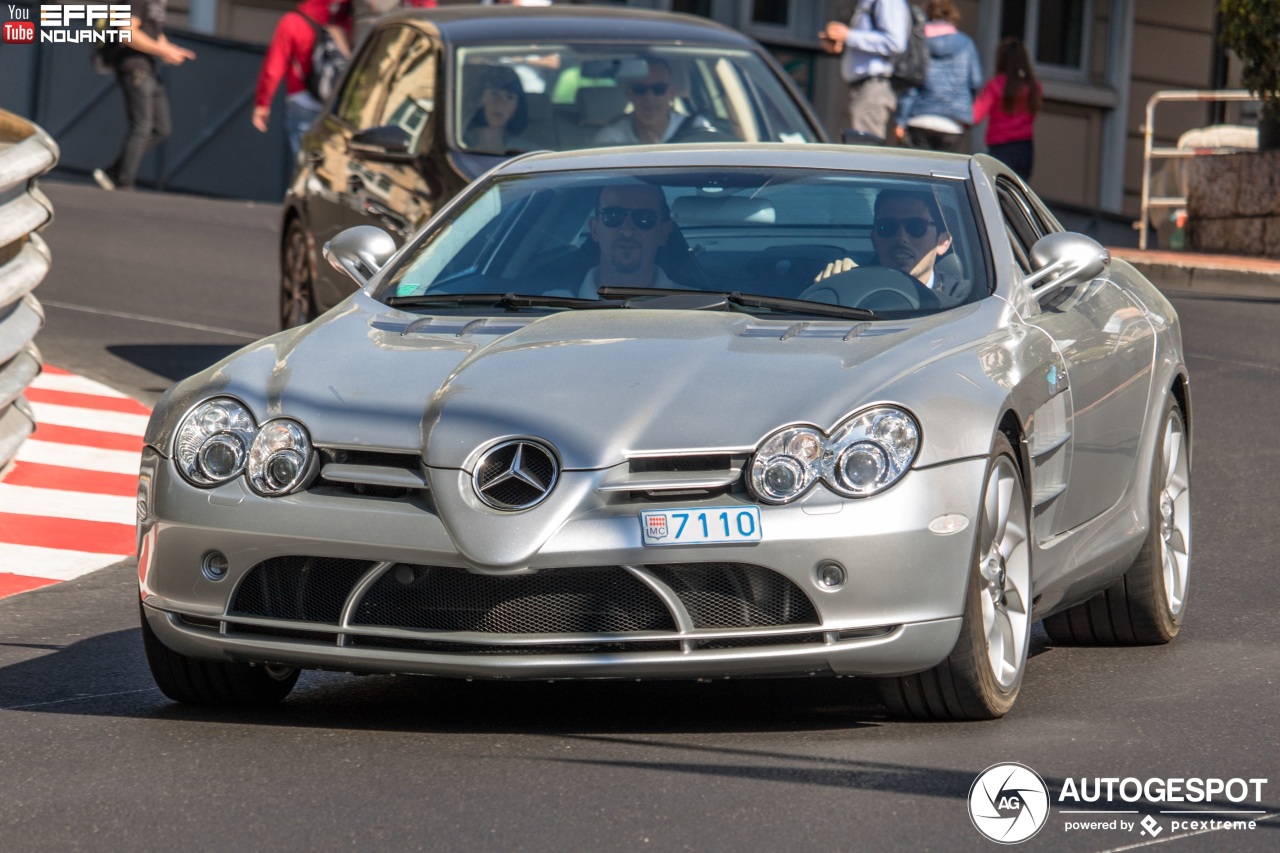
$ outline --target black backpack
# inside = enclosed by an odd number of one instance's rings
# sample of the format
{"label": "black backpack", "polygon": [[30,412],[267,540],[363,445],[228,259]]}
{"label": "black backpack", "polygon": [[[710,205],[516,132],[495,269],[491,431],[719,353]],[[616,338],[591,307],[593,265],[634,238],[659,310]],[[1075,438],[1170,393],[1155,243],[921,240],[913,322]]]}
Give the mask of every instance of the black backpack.
{"label": "black backpack", "polygon": [[909,4],[912,22],[907,49],[894,60],[894,70],[891,81],[895,88],[903,90],[922,86],[925,81],[929,60],[929,53],[925,31],[927,19],[922,9],[917,4]]}
{"label": "black backpack", "polygon": [[326,102],[335,89],[338,81],[347,64],[348,60],[331,34],[328,28],[321,25],[303,12],[296,12],[315,30],[316,38],[311,54],[311,67],[304,80],[307,91],[321,103]]}

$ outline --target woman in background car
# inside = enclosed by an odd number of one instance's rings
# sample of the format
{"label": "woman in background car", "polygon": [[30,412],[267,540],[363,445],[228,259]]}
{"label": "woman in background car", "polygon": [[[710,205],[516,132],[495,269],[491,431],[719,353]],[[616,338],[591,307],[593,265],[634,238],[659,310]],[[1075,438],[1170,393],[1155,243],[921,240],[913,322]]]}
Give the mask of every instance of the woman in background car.
{"label": "woman in background car", "polygon": [[499,153],[534,150],[540,147],[519,135],[528,127],[528,107],[525,94],[515,71],[504,67],[494,67],[487,70],[481,102],[463,132],[463,143],[467,148]]}

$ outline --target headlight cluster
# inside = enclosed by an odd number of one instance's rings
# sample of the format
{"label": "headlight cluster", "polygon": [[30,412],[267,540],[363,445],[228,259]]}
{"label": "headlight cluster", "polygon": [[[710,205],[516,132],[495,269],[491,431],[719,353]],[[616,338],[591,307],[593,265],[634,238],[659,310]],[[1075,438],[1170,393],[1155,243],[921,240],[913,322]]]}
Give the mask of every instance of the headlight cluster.
{"label": "headlight cluster", "polygon": [[766,438],[753,456],[750,474],[751,487],[757,497],[766,503],[781,504],[790,502],[805,494],[814,483],[821,480],[836,493],[849,497],[863,497],[879,492],[898,480],[908,469],[920,447],[919,425],[909,413],[889,405],[864,410],[843,423],[828,435],[811,426],[786,427]]}
{"label": "headlight cluster", "polygon": [[308,434],[300,423],[289,419],[275,419],[259,428],[248,410],[239,402],[230,398],[215,398],[199,405],[189,412],[179,425],[175,445],[174,461],[181,475],[194,485],[205,487],[217,486],[244,474],[251,487],[260,494],[272,497],[287,494],[301,486],[316,466]]}

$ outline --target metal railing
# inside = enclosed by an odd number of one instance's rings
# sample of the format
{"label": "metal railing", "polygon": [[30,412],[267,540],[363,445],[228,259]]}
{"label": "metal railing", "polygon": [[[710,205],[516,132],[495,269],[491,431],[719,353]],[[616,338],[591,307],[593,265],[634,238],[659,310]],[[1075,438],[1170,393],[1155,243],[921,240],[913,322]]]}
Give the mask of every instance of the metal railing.
{"label": "metal railing", "polygon": [[49,270],[51,256],[47,245],[36,232],[52,221],[52,204],[35,186],[35,178],[53,168],[59,157],[59,146],[39,127],[12,114],[0,110],[0,475],[4,472],[24,440],[35,428],[34,414],[22,393],[41,371],[42,359],[33,339],[44,322],[44,312],[32,292]]}
{"label": "metal railing", "polygon": [[1141,202],[1141,218],[1137,226],[1139,230],[1139,249],[1148,249],[1148,239],[1150,228],[1150,212],[1153,207],[1178,208],[1187,206],[1187,198],[1180,196],[1151,197],[1152,159],[1184,158],[1239,152],[1239,148],[1196,148],[1156,147],[1153,143],[1155,132],[1155,108],[1158,103],[1169,102],[1205,102],[1256,101],[1260,99],[1246,90],[1217,90],[1209,91],[1187,90],[1167,90],[1155,92],[1148,101],[1143,128],[1143,143],[1144,151]]}

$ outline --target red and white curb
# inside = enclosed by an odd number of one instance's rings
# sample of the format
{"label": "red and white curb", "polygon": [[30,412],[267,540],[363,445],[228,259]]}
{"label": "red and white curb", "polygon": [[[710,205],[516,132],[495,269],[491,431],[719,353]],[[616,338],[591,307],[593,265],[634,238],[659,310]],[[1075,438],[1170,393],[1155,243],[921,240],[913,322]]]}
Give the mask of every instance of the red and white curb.
{"label": "red and white curb", "polygon": [[25,394],[37,418],[37,429],[20,448],[13,467],[0,483],[0,598],[79,577],[118,562],[135,554],[136,495],[142,438],[151,411],[144,405],[98,382],[47,365]]}

